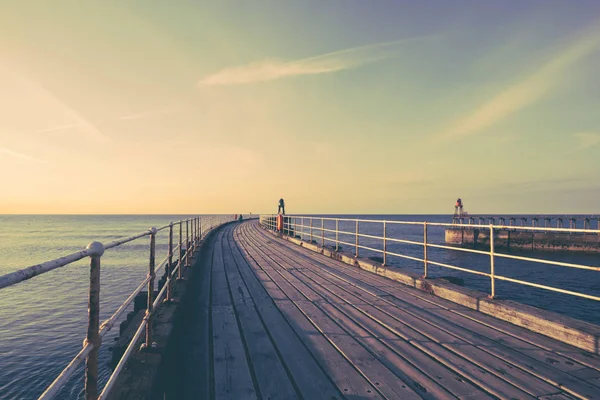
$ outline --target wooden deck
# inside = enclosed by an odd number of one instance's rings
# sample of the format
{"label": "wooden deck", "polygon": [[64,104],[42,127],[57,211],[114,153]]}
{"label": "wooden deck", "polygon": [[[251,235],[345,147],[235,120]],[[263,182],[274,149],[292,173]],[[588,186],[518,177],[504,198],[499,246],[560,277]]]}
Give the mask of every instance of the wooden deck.
{"label": "wooden deck", "polygon": [[224,399],[446,399],[534,399],[600,398],[600,358],[580,350],[387,279],[349,266],[276,238],[265,232],[254,221],[225,227],[211,240],[203,256],[201,270],[195,272],[189,297],[183,307],[184,325],[176,327],[176,340],[164,389],[165,398]]}

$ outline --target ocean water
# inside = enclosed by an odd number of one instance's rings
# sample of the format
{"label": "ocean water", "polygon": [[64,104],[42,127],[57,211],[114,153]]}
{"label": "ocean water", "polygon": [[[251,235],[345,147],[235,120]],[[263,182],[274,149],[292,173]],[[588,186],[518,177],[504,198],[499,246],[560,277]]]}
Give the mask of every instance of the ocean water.
{"label": "ocean water", "polygon": [[[0,399],[36,399],[79,351],[86,333],[89,274],[89,260],[83,260],[0,291]],[[93,240],[106,242],[143,231],[153,226],[160,226],[189,216],[28,216],[0,215],[0,275],[80,250]],[[147,275],[149,237],[134,242],[107,251],[102,258],[101,281],[101,320],[107,319]],[[595,295],[600,294],[600,273],[513,260],[496,258],[496,273],[515,278]],[[600,305],[593,301],[503,282],[496,282],[496,293],[501,297],[540,307],[594,323],[600,324]],[[429,260],[486,272],[490,269],[489,256],[439,249],[429,249]],[[464,286],[490,293],[490,279],[429,265],[430,277],[450,276],[464,279]],[[510,253],[595,266],[600,266],[600,255],[594,254],[514,252]],[[334,217],[439,222],[451,222],[451,216],[425,215],[342,215]],[[111,372],[108,364],[111,355],[108,349],[118,331],[119,321],[104,339],[100,352],[100,384],[104,385]],[[388,224],[387,236],[420,242],[423,238],[422,226]],[[83,394],[83,366],[79,372],[64,388],[58,398],[81,398]],[[406,272],[423,273],[423,263],[389,256],[387,263]],[[423,250],[421,246],[388,242],[388,251],[421,258]],[[157,234],[157,263],[165,258],[167,252],[168,230]],[[376,236],[382,235],[382,225],[378,223],[361,223],[360,233]],[[428,227],[428,242],[443,244],[444,228]],[[362,237],[359,244],[377,249],[381,247],[381,240]],[[340,230],[354,233],[355,223],[340,222]],[[369,257],[382,256],[378,253],[360,249],[361,255]],[[354,235],[340,235],[340,240],[354,244]],[[321,233],[315,227],[313,239],[319,241]],[[325,229],[334,229],[334,222],[325,222]],[[352,246],[342,244],[343,250],[353,251]],[[319,216],[315,216],[314,225],[320,227]],[[326,233],[326,237],[333,239],[335,235]]]}
{"label": "ocean water", "polygon": [[[89,281],[89,259],[84,259],[0,291],[0,399],[36,399],[81,349],[87,326],[87,308]],[[191,216],[180,215],[124,216],[80,216],[0,215],[0,275],[78,251],[94,240],[106,243],[119,238],[142,232],[154,226],[159,227]],[[101,272],[100,321],[108,319],[147,275],[150,237],[145,237],[107,251],[102,258]],[[128,310],[105,337],[99,355],[99,375],[101,386],[106,382],[111,372],[108,366],[111,356],[109,349],[118,331],[119,323],[126,318]],[[83,366],[63,389],[58,399],[83,398]],[[168,246],[168,228],[157,234],[156,265],[166,257]],[[176,227],[173,240],[178,241],[179,231]],[[205,216],[204,221],[208,222],[211,217]]]}

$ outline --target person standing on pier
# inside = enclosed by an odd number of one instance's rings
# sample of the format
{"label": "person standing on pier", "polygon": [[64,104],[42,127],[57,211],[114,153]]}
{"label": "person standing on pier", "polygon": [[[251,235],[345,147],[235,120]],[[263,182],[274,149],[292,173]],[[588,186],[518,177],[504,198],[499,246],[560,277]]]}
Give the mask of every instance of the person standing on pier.
{"label": "person standing on pier", "polygon": [[285,206],[284,199],[282,198],[280,198],[278,208],[278,213],[285,214]]}

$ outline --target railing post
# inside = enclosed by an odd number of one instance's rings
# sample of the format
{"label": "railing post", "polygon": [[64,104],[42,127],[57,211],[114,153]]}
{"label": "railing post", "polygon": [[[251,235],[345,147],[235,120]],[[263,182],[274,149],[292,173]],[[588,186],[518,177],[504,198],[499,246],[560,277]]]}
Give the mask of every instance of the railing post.
{"label": "railing post", "polygon": [[178,278],[180,281],[183,277],[183,273],[182,271],[183,267],[182,263],[183,259],[183,238],[182,231],[183,221],[179,220],[179,244],[178,265]]}
{"label": "railing post", "polygon": [[148,283],[147,309],[146,316],[146,331],[145,348],[152,348],[152,319],[154,295],[155,269],[155,258],[156,238],[156,234],[157,230],[153,227],[150,231],[151,232],[150,239],[149,271],[149,275],[150,279]]}
{"label": "railing post", "polygon": [[321,223],[322,243],[321,247],[323,247],[325,246],[324,233],[324,218],[321,218]]}
{"label": "railing post", "polygon": [[387,226],[386,221],[383,221],[383,264],[381,265],[385,266],[387,263]]}
{"label": "railing post", "polygon": [[428,233],[427,222],[424,222],[424,272],[423,279],[427,279],[428,275],[428,270],[427,251],[427,242],[428,244],[427,233]]}
{"label": "railing post", "polygon": [[494,252],[494,230],[493,225],[490,225],[490,267],[491,289],[491,293],[490,297],[491,299],[495,298],[495,275]]}
{"label": "railing post", "polygon": [[336,218],[336,252],[340,251],[339,250],[339,219]]}
{"label": "railing post", "polygon": [[196,219],[194,216],[191,221],[191,247],[192,253],[191,251],[192,257],[195,250],[196,244]]}
{"label": "railing post", "polygon": [[356,220],[356,227],[355,246],[356,246],[355,257],[358,258],[359,256],[359,222],[360,221]]}
{"label": "railing post", "polygon": [[313,244],[312,243],[313,239],[313,219],[314,218],[310,217],[310,238],[309,243]]}
{"label": "railing post", "polygon": [[291,217],[293,218],[294,228],[294,237],[296,237],[297,231],[297,221],[296,217]]}
{"label": "railing post", "polygon": [[202,241],[202,218],[200,217],[198,217],[199,221],[199,240]]}
{"label": "railing post", "polygon": [[87,400],[94,400],[98,398],[98,353],[101,342],[99,334],[99,318],[100,296],[100,277],[101,257],[105,250],[103,244],[98,242],[92,242],[87,247],[90,258],[90,279],[88,309],[88,326],[86,338],[86,342],[94,346],[86,359],[85,378],[85,396]]}
{"label": "railing post", "polygon": [[170,222],[169,227],[169,235],[168,254],[167,275],[168,283],[165,302],[168,302],[172,300],[172,286],[173,284],[172,280],[173,264],[173,222]]}
{"label": "railing post", "polygon": [[186,246],[185,261],[185,265],[186,267],[190,267],[190,245],[189,226],[190,221],[188,218],[186,221]]}

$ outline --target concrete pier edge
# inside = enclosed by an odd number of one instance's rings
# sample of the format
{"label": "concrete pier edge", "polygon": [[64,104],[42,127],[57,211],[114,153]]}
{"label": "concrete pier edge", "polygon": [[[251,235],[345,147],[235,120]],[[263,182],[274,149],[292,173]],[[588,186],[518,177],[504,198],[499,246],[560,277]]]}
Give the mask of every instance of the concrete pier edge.
{"label": "concrete pier edge", "polygon": [[599,344],[600,338],[600,326],[553,312],[509,300],[499,299],[491,299],[485,293],[456,285],[442,279],[424,279],[418,275],[401,272],[395,269],[391,269],[371,260],[354,256],[343,252],[336,252],[335,250],[265,229],[269,233],[282,239],[323,255],[376,274],[429,293],[441,298],[508,322],[512,324],[540,334],[595,354],[600,354]]}

